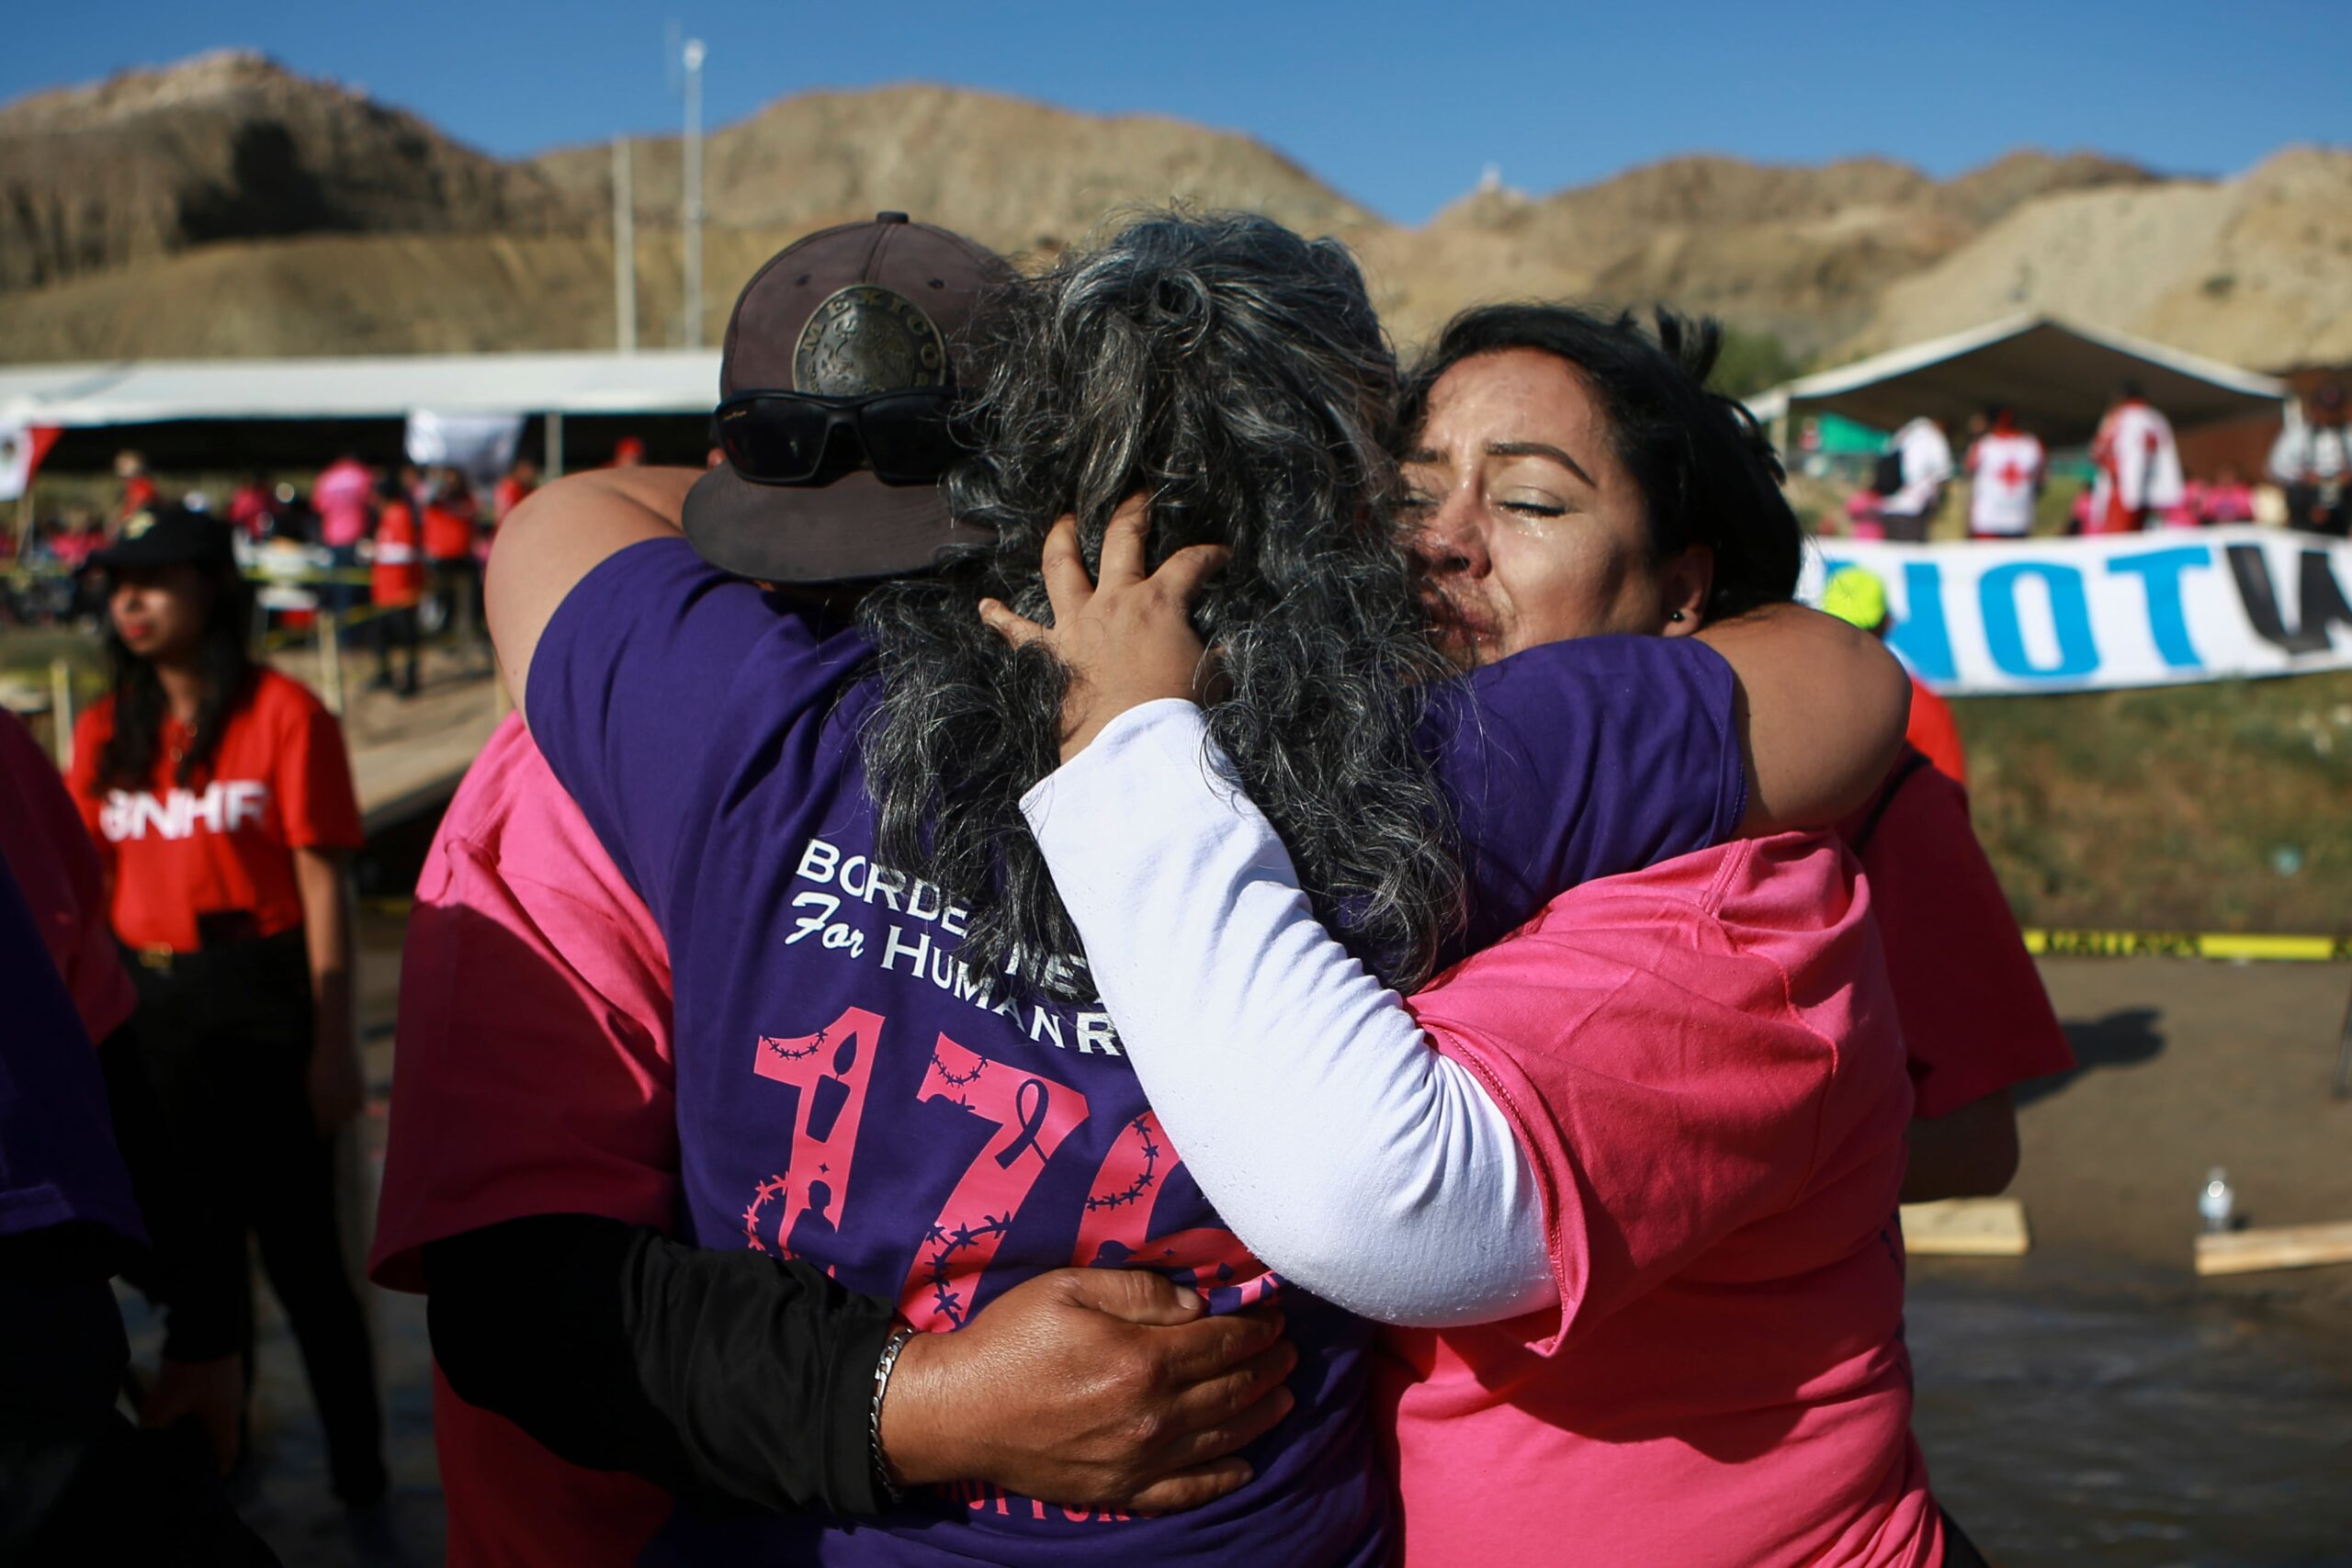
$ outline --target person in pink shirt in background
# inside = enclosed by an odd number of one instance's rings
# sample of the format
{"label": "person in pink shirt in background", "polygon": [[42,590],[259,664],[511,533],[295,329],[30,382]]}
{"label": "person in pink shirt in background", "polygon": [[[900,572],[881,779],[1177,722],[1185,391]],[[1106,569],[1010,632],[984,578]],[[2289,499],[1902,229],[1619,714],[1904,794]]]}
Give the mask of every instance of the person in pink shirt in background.
{"label": "person in pink shirt in background", "polygon": [[2185,481],[2177,500],[2159,510],[2158,516],[2162,525],[2170,528],[2195,528],[2205,523],[2206,487],[2202,481],[2191,479]]}
{"label": "person in pink shirt in background", "polygon": [[[319,520],[318,543],[329,550],[332,568],[346,572],[358,564],[358,547],[372,532],[374,518],[373,503],[377,481],[372,470],[354,455],[345,452],[319,474],[312,486],[310,502]],[[353,583],[338,581],[324,590],[322,602],[339,613],[346,613],[360,601],[360,590]]]}
{"label": "person in pink shirt in background", "polygon": [[229,1226],[186,1178],[186,1153],[172,1141],[139,1055],[133,1025],[140,1001],[109,926],[106,867],[56,767],[20,719],[0,707],[0,863],[14,876],[105,1073],[113,1126],[155,1250],[128,1276],[140,1289],[170,1303],[161,1369],[139,1409],[143,1425],[160,1427],[190,1416],[203,1427],[221,1468],[230,1465],[241,1445],[244,1365],[234,1318],[245,1254],[243,1230]]}
{"label": "person in pink shirt in background", "polygon": [[2255,515],[2253,491],[2235,468],[2225,466],[2218,470],[2213,481],[2202,487],[2200,521],[2208,526],[2252,522]]}
{"label": "person in pink shirt in background", "polygon": [[332,550],[352,550],[368,535],[375,483],[371,470],[353,455],[345,454],[323,469],[313,482],[311,502],[320,520],[319,543]]}
{"label": "person in pink shirt in background", "polygon": [[103,865],[58,771],[22,720],[0,707],[0,857],[7,860],[92,1043],[102,1043],[131,1017],[137,1007],[137,994],[119,957],[107,923],[108,902]]}

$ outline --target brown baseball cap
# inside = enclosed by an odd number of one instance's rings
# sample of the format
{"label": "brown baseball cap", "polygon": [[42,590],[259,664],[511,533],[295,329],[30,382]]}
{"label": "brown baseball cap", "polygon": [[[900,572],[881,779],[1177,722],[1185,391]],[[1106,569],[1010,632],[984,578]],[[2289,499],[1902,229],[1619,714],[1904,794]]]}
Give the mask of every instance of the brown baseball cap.
{"label": "brown baseball cap", "polygon": [[[984,288],[1014,276],[1007,263],[969,239],[896,212],[882,212],[872,220],[827,229],[794,243],[764,264],[740,294],[727,330],[721,361],[721,400],[758,389],[854,397],[954,383],[957,347]],[[948,544],[987,539],[984,531],[954,525],[940,484],[888,484],[865,466],[820,484],[771,484],[750,481],[723,460],[693,486],[684,507],[684,530],[699,554],[728,571],[763,581],[815,583],[876,578],[925,569]]]}

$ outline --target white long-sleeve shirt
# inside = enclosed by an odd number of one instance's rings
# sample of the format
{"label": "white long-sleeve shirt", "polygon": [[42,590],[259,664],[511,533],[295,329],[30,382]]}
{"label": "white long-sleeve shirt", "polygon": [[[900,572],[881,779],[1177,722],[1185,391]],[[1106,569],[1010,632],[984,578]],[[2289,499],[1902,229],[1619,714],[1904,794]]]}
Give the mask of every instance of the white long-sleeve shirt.
{"label": "white long-sleeve shirt", "polygon": [[1196,705],[1172,698],[1132,709],[1023,799],[1023,810],[1084,942],[1091,975],[1148,1096],[1201,1190],[1251,1253],[1289,1281],[1369,1318],[1415,1326],[1451,1326],[1512,1316],[1556,1302],[1536,1182],[1508,1121],[1470,1071],[1435,1051],[1396,995],[1364,969],[1317,920],[1272,825],[1237,785]]}

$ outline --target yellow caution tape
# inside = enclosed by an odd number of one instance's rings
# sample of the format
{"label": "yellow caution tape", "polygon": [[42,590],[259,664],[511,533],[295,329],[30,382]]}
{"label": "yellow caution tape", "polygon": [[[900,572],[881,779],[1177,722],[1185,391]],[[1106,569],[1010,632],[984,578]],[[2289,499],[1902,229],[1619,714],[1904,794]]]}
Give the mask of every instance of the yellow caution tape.
{"label": "yellow caution tape", "polygon": [[2096,957],[2164,956],[2236,961],[2352,962],[2352,936],[2031,929],[2023,932],[2029,951],[2039,955]]}

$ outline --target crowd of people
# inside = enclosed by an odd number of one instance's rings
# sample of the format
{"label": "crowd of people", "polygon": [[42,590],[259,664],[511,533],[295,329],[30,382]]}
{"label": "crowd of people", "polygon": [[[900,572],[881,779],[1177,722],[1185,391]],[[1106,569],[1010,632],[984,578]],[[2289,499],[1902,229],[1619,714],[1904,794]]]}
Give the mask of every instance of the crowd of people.
{"label": "crowd of people", "polygon": [[[2172,424],[2134,382],[2119,387],[2087,450],[2092,478],[2076,490],[2065,509],[2063,531],[2072,536],[2088,536],[2266,521],[2341,539],[2352,527],[2352,443],[2342,387],[2324,382],[2295,410],[2269,452],[2260,485],[2226,463],[2201,476],[2185,472]],[[2013,409],[1996,403],[1972,419],[1965,456],[1957,461],[1944,425],[1925,414],[1908,421],[1890,436],[1865,485],[1848,498],[1845,521],[1853,536],[1922,544],[1947,508],[1955,482],[1966,479],[1966,537],[1978,541],[2011,541],[2031,536],[2050,474],[2049,456],[2041,439],[2020,426]]]}
{"label": "crowd of people", "polygon": [[[610,467],[514,495],[487,572],[463,568],[516,701],[438,826],[405,940],[384,1183],[368,1274],[428,1299],[436,1438],[453,1562],[1979,1563],[1913,1438],[1898,1202],[1999,1191],[2018,1161],[2011,1088],[2072,1059],[1968,817],[1958,738],[1887,652],[1884,585],[1843,576],[1825,615],[1792,604],[1803,543],[1772,448],[1741,406],[1709,390],[1713,324],[1531,305],[1475,309],[1400,368],[1348,250],[1251,216],[1157,214],[1028,279],[961,236],[890,213],[797,241],[746,285],[726,340],[710,468]],[[31,1562],[90,1562],[177,1529],[213,1562],[268,1560],[220,1500],[250,1373],[249,1230],[303,1351],[340,1498],[366,1509],[383,1495],[379,1393],[331,1220],[332,1145],[358,1106],[344,860],[358,833],[340,733],[314,698],[253,660],[222,524],[154,505],[102,549],[114,689],[82,722],[62,782],[26,742],[0,779],[64,828],[0,838],[0,962],[56,996],[0,1076],[0,1540]],[[320,476],[322,544],[368,555],[378,603],[413,610],[447,499],[351,469]],[[167,1359],[135,1431],[112,1410],[127,1352],[105,1280],[120,1271],[169,1304]],[[1995,420],[1986,464],[2031,438]]]}
{"label": "crowd of people", "polygon": [[[272,547],[300,547],[315,552],[317,601],[377,651],[376,684],[413,696],[419,685],[420,617],[448,629],[461,649],[481,637],[481,568],[498,522],[538,486],[537,466],[526,457],[514,461],[492,486],[486,509],[466,474],[455,466],[405,464],[379,471],[347,453],[320,470],[306,490],[257,471],[244,475],[218,507],[202,490],[182,490],[169,503],[216,520],[237,558],[249,563]],[[14,581],[1,610],[17,624],[74,623],[102,618],[106,591],[101,558],[131,522],[166,502],[140,453],[124,452],[116,462],[119,491],[110,510],[74,505],[33,525],[14,564],[32,569]],[[391,656],[404,655],[404,672],[394,681]]]}

